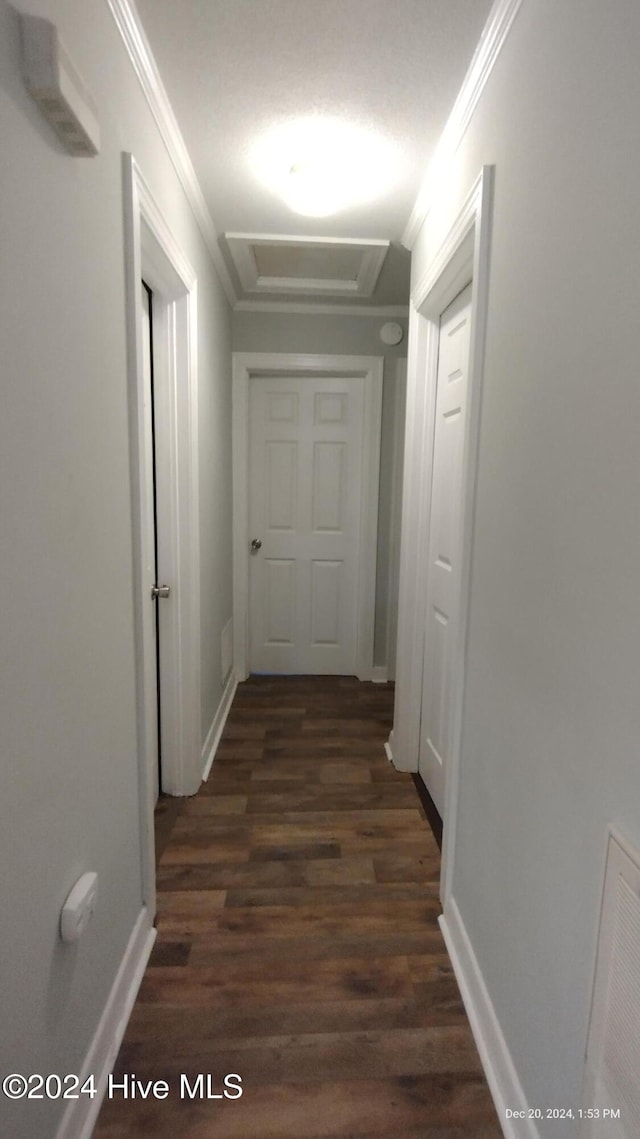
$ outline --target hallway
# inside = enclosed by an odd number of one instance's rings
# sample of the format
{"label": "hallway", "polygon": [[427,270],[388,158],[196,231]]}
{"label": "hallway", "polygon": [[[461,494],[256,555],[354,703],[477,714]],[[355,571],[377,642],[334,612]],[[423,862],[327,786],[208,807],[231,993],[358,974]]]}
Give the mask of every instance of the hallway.
{"label": "hallway", "polygon": [[[238,688],[209,780],[194,798],[170,802],[159,830],[158,937],[114,1072],[116,1084],[127,1074],[141,1081],[167,1080],[170,1092],[165,1100],[124,1100],[118,1089],[103,1105],[95,1139],[151,1136],[195,1139],[499,1139],[501,1133],[437,922],[439,854],[410,775],[394,772],[382,749],[391,725],[394,689],[340,678],[255,678]],[[238,1099],[180,1099],[180,1075],[185,1074],[192,1089],[199,1073],[212,1074],[211,1091],[221,1093],[227,1072],[242,1076],[243,1096]]]}

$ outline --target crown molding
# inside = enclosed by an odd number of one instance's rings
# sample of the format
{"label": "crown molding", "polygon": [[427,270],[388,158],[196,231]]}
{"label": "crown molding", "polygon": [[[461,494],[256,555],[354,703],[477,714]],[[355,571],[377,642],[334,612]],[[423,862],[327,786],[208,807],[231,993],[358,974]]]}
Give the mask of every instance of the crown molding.
{"label": "crown molding", "polygon": [[237,299],[235,288],[219,246],[217,233],[156,63],[133,0],[106,0],[109,7],[161,136],[189,202],[220,279],[229,303],[233,306]]}
{"label": "crown molding", "polygon": [[496,0],[457,98],[421,184],[413,209],[402,237],[402,244],[411,251],[429,211],[432,191],[438,167],[453,156],[461,143],[494,66],[503,48],[514,20],[522,4],[522,0]]}
{"label": "crown molding", "polygon": [[382,317],[409,318],[409,306],[397,305],[377,306],[328,304],[324,303],[304,303],[250,300],[241,300],[234,305],[234,312],[248,312],[281,313],[301,315],[315,315],[350,316],[378,318]]}
{"label": "crown molding", "polygon": [[229,232],[224,235],[226,239],[241,239],[256,244],[279,245],[285,246],[303,244],[309,246],[320,245],[318,246],[377,247],[386,252],[391,243],[388,239],[370,238],[356,238],[327,235],[285,234]]}

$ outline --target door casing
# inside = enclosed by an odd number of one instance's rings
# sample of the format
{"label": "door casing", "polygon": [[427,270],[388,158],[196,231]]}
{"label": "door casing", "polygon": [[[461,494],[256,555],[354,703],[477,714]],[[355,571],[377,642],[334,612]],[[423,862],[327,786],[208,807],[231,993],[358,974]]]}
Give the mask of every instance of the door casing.
{"label": "door casing", "polygon": [[400,543],[402,508],[402,477],[405,425],[405,413],[407,378],[407,357],[401,357],[396,360],[396,372],[394,382],[394,426],[392,476],[391,480],[389,537],[390,549],[388,563],[387,640],[387,656],[386,677],[388,681],[394,682],[396,677],[397,636],[398,624]]}
{"label": "door casing", "polygon": [[193,794],[201,782],[200,669],[200,616],[197,405],[197,279],[165,220],[132,155],[123,155],[130,463],[132,491],[134,627],[143,903],[155,912],[155,875],[152,758],[150,686],[157,683],[151,624],[155,614],[148,583],[148,529],[142,522],[153,509],[153,492],[144,426],[144,408],[147,395],[142,359],[142,333],[140,283],[143,277],[154,293],[154,381],[156,400],[156,444],[158,451],[159,568],[171,588],[171,596],[160,611],[161,722],[163,742],[162,790],[174,795]]}
{"label": "door casing", "polygon": [[409,331],[408,374],[400,571],[400,594],[394,725],[388,748],[398,770],[417,771],[420,737],[427,568],[440,315],[468,283],[473,280],[468,399],[462,462],[460,529],[459,617],[452,654],[451,674],[452,690],[450,731],[451,749],[446,779],[441,880],[441,898],[444,906],[451,890],[462,733],[464,681],[477,462],[488,295],[491,217],[493,198],[494,167],[484,167],[425,275],[412,289]]}
{"label": "door casing", "polygon": [[358,618],[357,622],[356,675],[362,680],[371,680],[373,669],[380,449],[382,404],[383,358],[315,354],[233,353],[233,602],[234,656],[237,680],[245,680],[248,674],[249,646],[249,458],[248,448],[249,426],[249,383],[252,376],[277,373],[311,377],[316,375],[365,376],[363,467],[363,489],[360,516],[360,555],[358,571]]}

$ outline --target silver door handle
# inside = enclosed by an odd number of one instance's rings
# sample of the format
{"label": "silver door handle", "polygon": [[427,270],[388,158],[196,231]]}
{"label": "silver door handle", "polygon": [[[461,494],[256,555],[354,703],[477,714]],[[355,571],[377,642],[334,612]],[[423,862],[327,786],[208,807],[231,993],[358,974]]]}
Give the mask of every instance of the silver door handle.
{"label": "silver door handle", "polygon": [[259,538],[255,538],[251,540],[251,553],[254,554],[260,550],[262,546],[262,542]]}
{"label": "silver door handle", "polygon": [[170,595],[170,586],[166,585],[159,586],[155,585],[151,589],[151,597],[153,601],[160,598],[168,598]]}

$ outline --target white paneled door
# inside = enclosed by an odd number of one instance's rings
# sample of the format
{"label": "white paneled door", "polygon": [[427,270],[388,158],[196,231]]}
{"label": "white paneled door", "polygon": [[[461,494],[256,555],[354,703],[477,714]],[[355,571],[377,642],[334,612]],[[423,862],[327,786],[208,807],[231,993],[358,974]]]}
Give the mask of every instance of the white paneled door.
{"label": "white paneled door", "polygon": [[459,588],[460,528],[462,493],[462,464],[469,363],[471,304],[471,284],[458,295],[441,316],[438,359],[432,477],[427,566],[427,600],[425,626],[419,771],[441,815],[444,811],[446,767],[450,751],[453,688],[451,657],[460,602]]}
{"label": "white paneled door", "polygon": [[364,377],[298,377],[292,375],[281,377],[252,377],[249,386],[249,418],[250,656],[251,672],[314,674],[354,674],[356,670],[359,559],[360,555],[364,420]]}

